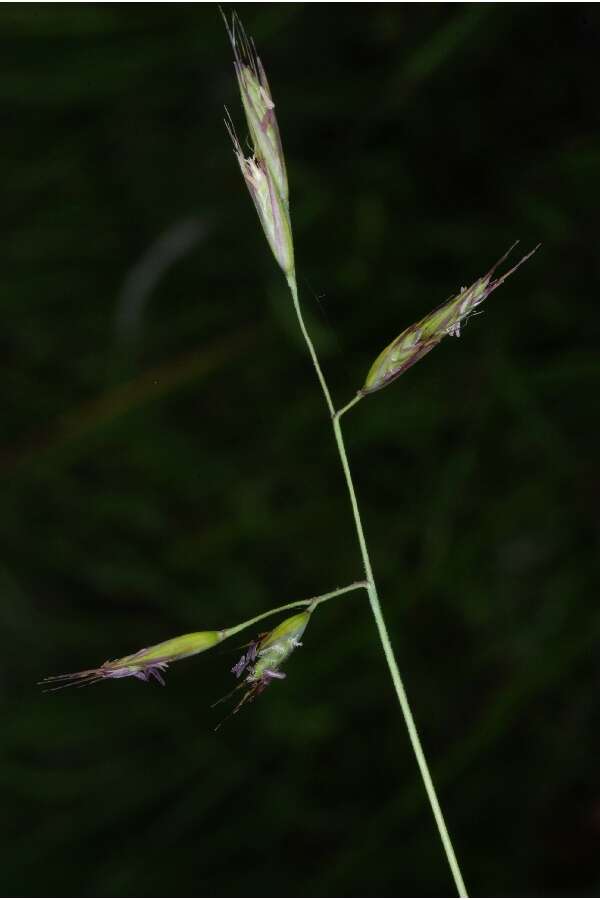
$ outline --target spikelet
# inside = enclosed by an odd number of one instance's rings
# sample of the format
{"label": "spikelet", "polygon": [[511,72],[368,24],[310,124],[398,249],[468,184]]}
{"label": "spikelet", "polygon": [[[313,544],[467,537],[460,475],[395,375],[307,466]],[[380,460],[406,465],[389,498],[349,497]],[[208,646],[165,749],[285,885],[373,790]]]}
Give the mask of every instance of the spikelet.
{"label": "spikelet", "polygon": [[517,241],[501,259],[496,262],[488,272],[467,288],[463,288],[459,294],[444,303],[417,323],[404,330],[393,342],[386,347],[374,362],[358,395],[365,396],[385,387],[405,372],[439,344],[447,335],[460,336],[460,330],[479,305],[519,267],[535,253],[539,245],[502,276],[493,280],[492,275],[515,247]]}
{"label": "spikelet", "polygon": [[[253,701],[275,680],[283,680],[286,676],[280,669],[294,650],[302,645],[300,640],[308,624],[313,607],[309,607],[307,610],[286,619],[271,631],[259,636],[258,640],[250,643],[247,650],[231,670],[237,679],[246,673],[245,678],[235,689],[212,705],[214,706],[226,700],[235,692],[245,687],[245,691],[241,699],[229,715],[235,715],[244,704]],[[220,722],[215,731],[221,726]]]}
{"label": "spikelet", "polygon": [[239,20],[234,13],[231,28],[226,26],[234,54],[234,65],[242,102],[255,154],[261,159],[268,170],[283,201],[287,204],[289,196],[286,167],[277,120],[274,112],[275,108],[266,75],[260,59],[257,55],[252,41],[249,41]]}
{"label": "spikelet", "polygon": [[164,686],[163,673],[170,663],[205,651],[217,645],[227,636],[227,631],[204,631],[187,634],[165,641],[124,657],[103,663],[100,667],[69,674],[47,677],[40,683],[45,685],[52,684],[47,690],[58,690],[65,687],[89,685],[103,680],[133,677],[146,682],[152,677]]}
{"label": "spikelet", "polygon": [[296,648],[302,645],[300,640],[308,624],[311,615],[310,611],[304,611],[285,620],[262,638],[258,645],[256,660],[248,679],[255,682],[271,675],[273,678],[282,665]]}
{"label": "spikelet", "polygon": [[246,157],[236,135],[230,118],[226,118],[226,125],[233,143],[235,154],[247,187],[254,203],[264,232],[274,255],[283,272],[288,276],[294,272],[293,242],[289,209],[289,194],[286,167],[274,105],[265,72],[252,44],[247,38],[239,21],[234,13],[230,27],[223,15],[234,55],[234,66],[252,145],[252,156]]}

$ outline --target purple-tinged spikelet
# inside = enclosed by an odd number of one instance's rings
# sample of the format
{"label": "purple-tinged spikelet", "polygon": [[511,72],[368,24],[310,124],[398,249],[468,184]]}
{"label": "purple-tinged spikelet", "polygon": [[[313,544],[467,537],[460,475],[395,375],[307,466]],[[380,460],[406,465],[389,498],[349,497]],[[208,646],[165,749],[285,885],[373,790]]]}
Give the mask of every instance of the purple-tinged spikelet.
{"label": "purple-tinged spikelet", "polygon": [[144,649],[119,659],[105,662],[99,667],[63,675],[47,677],[40,684],[55,686],[45,688],[50,691],[72,686],[81,687],[105,680],[133,677],[145,682],[153,678],[164,686],[165,682],[163,676],[170,663],[205,651],[220,643],[227,635],[226,631],[206,631],[187,634]]}
{"label": "purple-tinged spikelet", "polygon": [[81,687],[95,683],[102,680],[134,677],[143,681],[149,681],[152,676],[162,685],[166,686],[162,674],[168,667],[168,661],[159,661],[152,664],[128,665],[118,665],[114,662],[109,661],[97,668],[56,676],[51,676],[44,679],[41,684],[52,684],[56,685],[45,689],[49,692],[72,686]]}
{"label": "purple-tinged spikelet", "polygon": [[244,110],[254,150],[255,155],[262,160],[269,171],[279,194],[284,202],[288,202],[289,196],[287,175],[281,140],[275,112],[275,107],[265,72],[252,41],[248,39],[239,18],[234,12],[230,28],[224,18],[234,57],[234,67]]}
{"label": "purple-tinged spikelet", "polygon": [[246,158],[229,117],[225,122],[232,140],[235,154],[247,187],[254,203],[265,235],[276,259],[285,274],[289,276],[294,272],[293,242],[289,210],[289,193],[285,160],[273,102],[265,71],[252,43],[247,38],[237,16],[233,14],[230,27],[223,15],[234,56],[234,67],[251,140],[252,154]]}
{"label": "purple-tinged spikelet", "polygon": [[368,395],[385,387],[405,372],[439,344],[448,335],[460,337],[460,330],[479,305],[519,267],[535,253],[539,245],[524,257],[506,273],[497,279],[492,279],[492,275],[515,247],[517,241],[501,259],[496,262],[486,274],[467,288],[463,288],[459,294],[442,304],[421,320],[403,331],[394,341],[385,348],[375,361],[368,374],[364,386],[359,392],[360,396]]}
{"label": "purple-tinged spikelet", "polygon": [[259,636],[258,640],[249,644],[248,648],[231,671],[238,679],[246,672],[243,681],[231,692],[212,705],[214,706],[225,700],[238,690],[246,688],[242,698],[229,715],[235,715],[244,704],[254,700],[275,680],[283,680],[287,676],[281,670],[282,665],[296,648],[302,645],[300,640],[308,624],[312,609],[308,609],[283,621],[271,631]]}

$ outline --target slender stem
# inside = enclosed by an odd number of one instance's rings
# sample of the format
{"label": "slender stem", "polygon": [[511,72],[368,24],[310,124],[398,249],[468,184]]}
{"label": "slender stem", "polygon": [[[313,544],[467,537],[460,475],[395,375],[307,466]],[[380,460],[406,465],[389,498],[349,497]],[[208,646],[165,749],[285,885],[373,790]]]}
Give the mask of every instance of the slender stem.
{"label": "slender stem", "polygon": [[300,607],[312,607],[311,611],[324,602],[330,599],[361,588],[369,589],[367,583],[363,581],[359,581],[327,593],[303,600],[297,601],[274,608],[260,614],[238,625],[223,630],[225,639],[230,637],[266,618],[272,615],[292,609]]}
{"label": "slender stem", "polygon": [[339,419],[348,411],[353,407],[361,400],[363,399],[363,395],[361,393],[357,393],[353,399],[347,404],[335,413],[335,418]]}
{"label": "slender stem", "polygon": [[395,657],[383,615],[374,579],[354,488],[340,425],[340,416],[344,410],[333,419],[335,436],[347,484],[354,516],[355,524],[368,582],[367,592],[383,649],[385,655],[416,759],[458,893],[460,897],[468,896],[436,792]]}
{"label": "slender stem", "polygon": [[340,424],[340,417],[362,398],[359,394],[337,413],[335,413],[328,388],[319,364],[314,347],[306,330],[299,302],[295,275],[290,275],[288,281],[301,330],[304,336],[332,418],[334,434],[348,490],[365,573],[367,579],[366,586],[372,612],[411,743],[453,878],[460,897],[468,897],[466,889],[440,806],[432,779],[388,634],[375,583],[354,487]]}
{"label": "slender stem", "polygon": [[299,302],[296,278],[295,273],[287,276],[287,281],[292,297],[300,328],[307,346],[328,407],[329,412],[332,418],[335,416],[335,410],[328,387],[320,366],[313,343],[307,330],[304,321]]}

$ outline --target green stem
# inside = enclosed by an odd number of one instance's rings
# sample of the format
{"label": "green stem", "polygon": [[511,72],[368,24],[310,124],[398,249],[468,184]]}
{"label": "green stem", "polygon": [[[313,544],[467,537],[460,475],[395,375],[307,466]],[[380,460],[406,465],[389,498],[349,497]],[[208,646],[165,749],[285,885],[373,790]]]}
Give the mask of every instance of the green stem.
{"label": "green stem", "polygon": [[288,282],[302,333],[306,342],[332,418],[334,434],[348,490],[366,578],[366,587],[373,615],[412,746],[452,875],[460,898],[468,896],[436,792],[391,644],[382,611],[373,574],[356,496],[340,424],[340,417],[363,398],[359,394],[336,414],[330,394],[313,345],[304,323],[300,306],[295,275],[290,275]]}
{"label": "green stem", "polygon": [[330,599],[361,588],[369,589],[367,583],[363,581],[359,581],[325,594],[320,595],[300,601],[296,601],[264,612],[238,625],[223,630],[224,635],[223,640],[232,636],[266,618],[275,614],[299,607],[312,607],[311,612],[320,604]]}
{"label": "green stem", "polygon": [[353,407],[361,400],[363,399],[363,395],[361,393],[357,393],[353,399],[347,404],[335,413],[335,418],[339,419],[348,411]]}
{"label": "green stem", "polygon": [[335,410],[328,387],[319,363],[314,346],[306,328],[300,307],[295,273],[287,276],[287,281],[292,297],[300,328],[308,349],[327,404],[330,415],[333,418],[335,414]]}

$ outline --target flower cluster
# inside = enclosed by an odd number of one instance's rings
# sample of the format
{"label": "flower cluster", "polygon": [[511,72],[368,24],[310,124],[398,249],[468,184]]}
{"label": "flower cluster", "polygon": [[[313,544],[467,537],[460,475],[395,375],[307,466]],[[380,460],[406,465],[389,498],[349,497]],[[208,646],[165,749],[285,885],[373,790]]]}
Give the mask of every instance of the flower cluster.
{"label": "flower cluster", "polygon": [[274,680],[283,680],[287,676],[281,670],[282,665],[296,648],[302,645],[300,640],[307,626],[312,610],[310,609],[285,620],[271,631],[259,636],[258,640],[250,643],[246,651],[231,671],[238,680],[245,673],[245,679],[237,687],[214,705],[226,700],[231,694],[245,686],[246,690],[241,699],[229,715],[235,715],[245,703],[254,701]]}
{"label": "flower cluster", "polygon": [[[46,678],[41,682],[49,692],[72,686],[80,687],[106,680],[132,677],[148,683],[152,678],[164,686],[163,674],[171,663],[209,650],[237,632],[248,623],[228,629],[196,632],[174,638],[118,659],[108,661],[96,668]],[[286,619],[270,631],[260,635],[257,640],[249,644],[247,650],[231,671],[239,679],[245,673],[243,681],[235,690],[246,686],[245,694],[231,714],[235,714],[243,704],[254,699],[274,680],[280,680],[286,677],[280,668],[298,646],[314,608],[312,603],[307,610]]]}
{"label": "flower cluster", "polygon": [[385,348],[372,365],[359,395],[365,396],[385,387],[405,372],[439,344],[448,335],[460,337],[460,330],[479,305],[521,265],[535,253],[538,247],[525,256],[504,275],[496,279],[492,279],[492,275],[514,248],[515,243],[501,259],[496,262],[488,272],[467,288],[462,288],[458,294],[438,307],[418,322],[406,329],[390,344]]}
{"label": "flower cluster", "polygon": [[246,184],[258,214],[263,229],[276,260],[286,275],[291,275],[294,270],[293,244],[289,208],[289,195],[287,175],[279,130],[275,113],[275,108],[265,72],[252,44],[248,40],[235,13],[230,26],[225,22],[234,54],[234,66],[252,145],[252,153],[249,157],[245,156],[230,119],[225,119],[234,147],[234,151]]}

